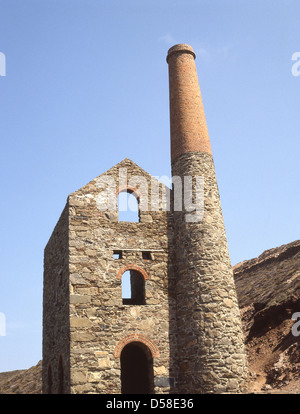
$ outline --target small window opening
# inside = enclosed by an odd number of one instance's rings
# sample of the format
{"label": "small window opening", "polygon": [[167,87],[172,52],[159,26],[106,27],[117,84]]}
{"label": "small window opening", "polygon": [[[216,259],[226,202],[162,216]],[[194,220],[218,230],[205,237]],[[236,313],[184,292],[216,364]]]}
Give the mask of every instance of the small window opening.
{"label": "small window opening", "polygon": [[138,200],[134,194],[135,193],[125,192],[127,191],[123,191],[119,193],[118,198],[118,203],[119,221],[135,222],[139,222],[139,215]]}
{"label": "small window opening", "polygon": [[115,260],[119,260],[122,259],[122,251],[113,251],[113,257]]}
{"label": "small window opening", "polygon": [[133,270],[129,270],[124,273],[122,277],[122,297],[124,305],[141,305],[145,304],[145,281],[143,276],[137,271]]}
{"label": "small window opening", "polygon": [[142,254],[142,258],[145,260],[153,260],[153,257],[151,252],[149,251],[143,251]]}

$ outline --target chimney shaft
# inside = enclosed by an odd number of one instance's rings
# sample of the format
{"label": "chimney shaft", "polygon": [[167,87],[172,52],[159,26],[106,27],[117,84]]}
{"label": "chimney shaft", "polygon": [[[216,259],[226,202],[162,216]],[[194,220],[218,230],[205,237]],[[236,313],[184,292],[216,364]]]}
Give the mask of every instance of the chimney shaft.
{"label": "chimney shaft", "polygon": [[[173,46],[169,51],[167,61],[169,65],[171,134],[172,177],[180,177],[184,187],[184,210],[173,209],[174,265],[176,280],[176,315],[178,371],[178,389],[180,393],[214,393],[229,392],[236,393],[245,391],[248,375],[247,360],[237,298],[228,248],[215,170],[194,59],[195,55],[191,47],[184,44]],[[200,178],[199,185],[188,187],[186,178],[191,178],[194,183]],[[193,207],[186,205],[186,195],[188,200],[194,200]]]}
{"label": "chimney shaft", "polygon": [[195,63],[195,54],[191,46],[184,44],[178,44],[169,49],[167,59],[169,69],[170,116],[171,142],[171,157],[172,163],[181,155],[188,152],[198,151],[212,154],[201,94]]}

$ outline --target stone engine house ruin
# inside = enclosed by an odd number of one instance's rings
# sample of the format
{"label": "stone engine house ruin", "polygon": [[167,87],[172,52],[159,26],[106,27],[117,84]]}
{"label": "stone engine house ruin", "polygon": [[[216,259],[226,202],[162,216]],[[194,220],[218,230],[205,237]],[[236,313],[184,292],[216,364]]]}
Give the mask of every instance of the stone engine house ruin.
{"label": "stone engine house ruin", "polygon": [[[181,184],[176,196],[174,182],[172,191],[127,158],[70,195],[44,252],[43,342],[43,393],[201,393],[244,392],[246,388],[248,371],[239,311],[229,255],[214,165],[196,70],[194,50],[188,45],[180,44],[172,47],[168,53],[170,100],[171,149],[172,174]],[[122,193],[128,193],[138,203],[138,221],[123,221],[119,217],[118,199]],[[188,195],[184,187],[186,177],[201,177],[203,207],[196,212],[179,206],[177,198],[190,196],[194,207],[198,201],[197,187],[193,181]],[[166,196],[153,198],[153,188]],[[125,294],[125,276],[129,285]]]}

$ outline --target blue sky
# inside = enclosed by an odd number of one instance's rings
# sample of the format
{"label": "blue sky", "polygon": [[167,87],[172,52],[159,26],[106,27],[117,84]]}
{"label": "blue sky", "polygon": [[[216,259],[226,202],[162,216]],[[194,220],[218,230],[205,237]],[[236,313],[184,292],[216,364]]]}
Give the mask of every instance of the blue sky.
{"label": "blue sky", "polygon": [[0,371],[29,368],[40,360],[42,355],[42,308],[43,250],[64,206],[68,194],[76,190],[126,157],[130,158],[151,174],[157,176],[170,175],[169,117],[167,49],[177,43],[188,43],[194,48],[199,79],[213,152],[232,264],[255,257],[263,251],[299,239],[299,141],[300,77],[292,74],[292,55],[300,50],[300,2],[296,0],[161,0],[157,1],[69,0],[0,0],[0,52],[6,56],[6,76],[0,76],[0,132],[1,142],[0,163],[2,196],[0,200],[1,226],[0,312],[6,318],[6,336],[0,336]]}

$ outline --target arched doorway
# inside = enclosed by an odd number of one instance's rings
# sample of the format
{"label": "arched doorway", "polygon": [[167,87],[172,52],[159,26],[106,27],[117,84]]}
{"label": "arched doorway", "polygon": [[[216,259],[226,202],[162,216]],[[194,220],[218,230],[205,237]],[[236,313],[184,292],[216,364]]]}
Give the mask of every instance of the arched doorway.
{"label": "arched doorway", "polygon": [[124,347],[121,353],[121,390],[122,394],[150,394],[154,392],[153,358],[151,352],[147,346],[140,342],[131,342]]}

